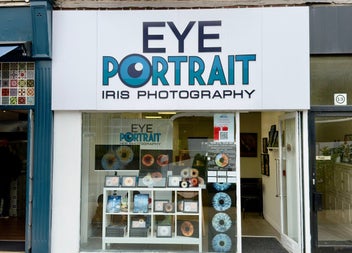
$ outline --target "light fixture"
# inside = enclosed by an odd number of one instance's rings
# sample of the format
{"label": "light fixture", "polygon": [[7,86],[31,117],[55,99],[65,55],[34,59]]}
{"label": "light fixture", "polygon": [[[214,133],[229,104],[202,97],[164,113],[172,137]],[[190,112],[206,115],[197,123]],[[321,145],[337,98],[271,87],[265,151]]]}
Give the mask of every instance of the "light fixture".
{"label": "light fixture", "polygon": [[170,112],[164,111],[166,112],[158,112],[158,114],[163,115],[174,115],[177,113],[175,112]]}
{"label": "light fixture", "polygon": [[163,117],[161,116],[155,116],[149,115],[148,117],[148,115],[144,117],[147,119],[160,119]]}

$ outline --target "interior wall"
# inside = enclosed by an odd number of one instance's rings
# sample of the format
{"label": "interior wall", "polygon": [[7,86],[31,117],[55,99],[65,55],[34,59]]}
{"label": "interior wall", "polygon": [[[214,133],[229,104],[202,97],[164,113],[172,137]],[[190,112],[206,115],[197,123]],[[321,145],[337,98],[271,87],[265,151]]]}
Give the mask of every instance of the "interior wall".
{"label": "interior wall", "polygon": [[[278,149],[268,150],[270,163],[269,161],[270,172],[269,176],[262,175],[263,191],[263,214],[265,218],[276,230],[280,231],[281,224],[280,215],[280,199],[277,195],[277,189],[278,181],[277,183],[276,164],[276,160],[279,156]],[[270,130],[271,125],[276,125],[277,129],[280,115],[282,115],[282,112],[264,112],[261,114],[262,138],[268,137],[268,133]]]}
{"label": "interior wall", "polygon": [[252,112],[248,113],[240,113],[240,133],[257,133],[257,157],[240,157],[241,171],[241,178],[261,178],[261,164],[260,160],[262,132],[261,131],[262,127],[261,126],[262,122],[261,117],[261,113],[257,112]]}

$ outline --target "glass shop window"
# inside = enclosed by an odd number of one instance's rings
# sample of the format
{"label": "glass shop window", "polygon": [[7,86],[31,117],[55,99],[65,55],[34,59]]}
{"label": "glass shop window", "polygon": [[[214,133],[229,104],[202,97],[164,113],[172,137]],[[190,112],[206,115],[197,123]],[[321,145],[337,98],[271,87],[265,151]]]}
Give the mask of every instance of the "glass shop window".
{"label": "glass shop window", "polygon": [[352,56],[311,56],[311,105],[351,105],[352,89],[351,91],[350,85],[352,81],[351,69],[352,67]]}
{"label": "glass shop window", "polygon": [[[132,250],[177,251],[184,250],[198,252],[214,251],[214,247],[235,249],[236,220],[235,203],[235,184],[220,183],[210,187],[207,181],[207,167],[212,161],[214,166],[231,167],[235,171],[234,146],[232,141],[227,147],[233,154],[213,152],[209,161],[206,150],[219,148],[214,142],[214,115],[188,116],[181,113],[84,113],[82,128],[82,161],[81,226],[81,250],[110,250],[121,251]],[[214,245],[213,239],[208,237],[209,232],[205,223],[212,223],[221,233]],[[217,193],[216,187],[221,187],[220,191],[232,190],[230,194],[222,193],[217,195],[219,215],[211,202]],[[225,236],[227,231],[232,236]],[[230,132],[234,132],[233,125]]]}

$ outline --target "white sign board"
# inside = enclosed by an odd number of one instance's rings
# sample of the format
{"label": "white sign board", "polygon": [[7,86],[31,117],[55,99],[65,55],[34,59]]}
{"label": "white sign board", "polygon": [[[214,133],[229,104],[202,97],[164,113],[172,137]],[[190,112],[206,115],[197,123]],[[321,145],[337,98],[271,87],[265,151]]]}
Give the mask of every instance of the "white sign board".
{"label": "white sign board", "polygon": [[196,10],[86,11],[53,11],[53,73],[52,106],[54,110],[108,110],[127,111],[150,110],[228,110],[309,109],[309,9],[305,7],[288,7],[286,8],[263,8]]}

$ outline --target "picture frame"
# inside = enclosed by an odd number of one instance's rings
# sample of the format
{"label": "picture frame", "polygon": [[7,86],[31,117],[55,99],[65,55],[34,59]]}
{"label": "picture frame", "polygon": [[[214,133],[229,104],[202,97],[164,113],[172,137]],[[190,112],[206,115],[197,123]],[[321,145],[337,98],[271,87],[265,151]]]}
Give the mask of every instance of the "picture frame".
{"label": "picture frame", "polygon": [[270,176],[270,172],[269,159],[269,154],[265,153],[266,154],[261,154],[261,174],[266,176]]}
{"label": "picture frame", "polygon": [[123,176],[122,179],[122,187],[136,187],[136,177],[134,176]]}
{"label": "picture frame", "polygon": [[[135,168],[139,168],[140,160],[140,145],[131,145],[109,144],[95,144],[95,166],[94,171],[115,171],[120,170],[118,171],[125,170],[138,170]],[[120,161],[123,160],[123,162]]]}
{"label": "picture frame", "polygon": [[135,218],[131,220],[131,228],[146,228],[147,226],[146,219],[144,218]]}
{"label": "picture frame", "polygon": [[182,177],[180,176],[169,176],[168,179],[168,187],[175,187],[179,188],[180,186],[180,182],[182,181]]}
{"label": "picture frame", "polygon": [[157,237],[172,237],[172,230],[170,225],[158,225],[157,228],[156,233]]}
{"label": "picture frame", "polygon": [[134,201],[133,212],[136,213],[148,213],[148,212],[149,194],[136,194],[134,197]]}
{"label": "picture frame", "polygon": [[198,213],[198,201],[184,200],[183,205],[183,212],[186,213]]}
{"label": "picture frame", "polygon": [[164,204],[169,203],[169,200],[155,200],[154,203],[154,212],[164,212]]}
{"label": "picture frame", "polygon": [[240,156],[243,157],[257,157],[257,133],[240,133]]}
{"label": "picture frame", "polygon": [[163,206],[163,211],[166,213],[174,213],[174,203],[170,202],[166,203],[164,203]]}
{"label": "picture frame", "polygon": [[164,178],[153,179],[153,187],[158,188],[158,187],[161,188],[166,187],[166,178],[162,177]]}
{"label": "picture frame", "polygon": [[119,187],[120,185],[120,177],[118,176],[105,176],[105,187]]}
{"label": "picture frame", "polygon": [[150,175],[142,176],[140,175],[138,179],[138,187],[147,187],[151,188],[153,187],[153,183],[154,183],[151,176]]}

